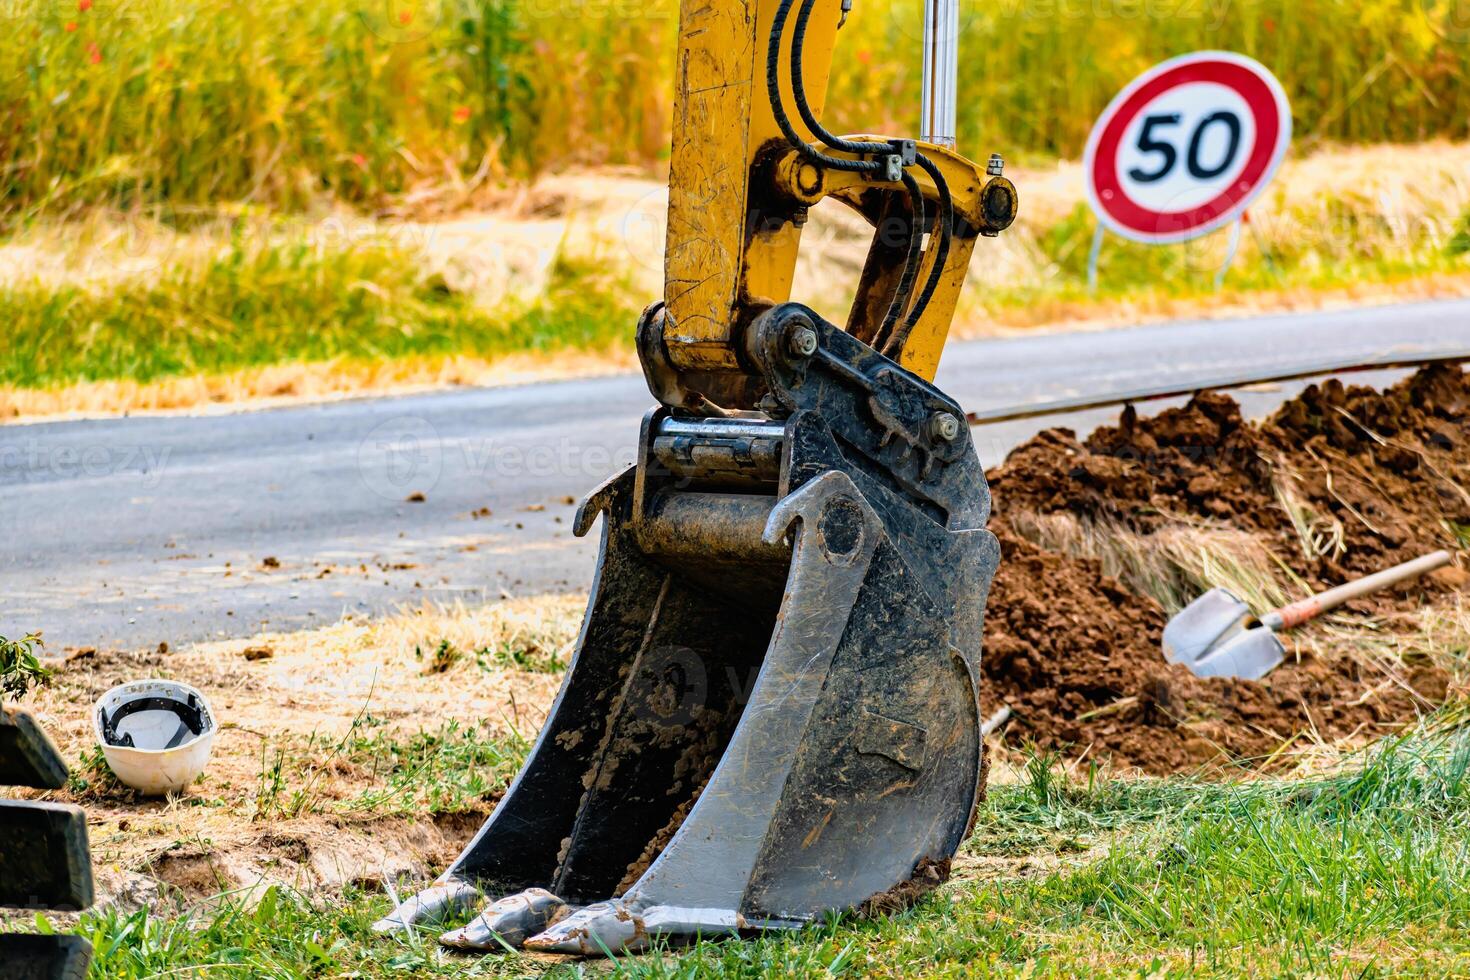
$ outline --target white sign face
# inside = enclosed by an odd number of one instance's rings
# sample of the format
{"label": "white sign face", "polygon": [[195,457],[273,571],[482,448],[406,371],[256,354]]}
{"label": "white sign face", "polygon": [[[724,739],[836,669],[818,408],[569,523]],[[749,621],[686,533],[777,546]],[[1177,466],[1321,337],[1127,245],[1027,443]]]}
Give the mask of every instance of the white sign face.
{"label": "white sign face", "polygon": [[1088,144],[1085,167],[1089,197],[1096,213],[1110,230],[1131,240],[1158,243],[1183,241],[1203,235],[1239,218],[1271,181],[1290,143],[1291,119],[1284,92],[1274,76],[1257,62],[1232,53],[1206,52],[1168,61],[1137,79],[1115,99],[1097,123]]}

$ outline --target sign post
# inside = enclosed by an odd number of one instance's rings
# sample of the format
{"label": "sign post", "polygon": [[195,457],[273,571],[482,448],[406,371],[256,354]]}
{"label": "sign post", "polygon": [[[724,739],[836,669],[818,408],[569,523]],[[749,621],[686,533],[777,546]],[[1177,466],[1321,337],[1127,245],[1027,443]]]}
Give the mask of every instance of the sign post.
{"label": "sign post", "polygon": [[1102,113],[1089,138],[1084,161],[1088,199],[1100,222],[1089,261],[1089,285],[1095,289],[1102,238],[1109,231],[1126,239],[1149,244],[1183,243],[1235,223],[1229,257],[1216,279],[1219,284],[1234,257],[1246,211],[1271,182],[1289,146],[1292,128],[1289,104],[1283,88],[1271,72],[1255,60],[1234,53],[1210,51],[1186,55],[1162,63],[1131,82]]}

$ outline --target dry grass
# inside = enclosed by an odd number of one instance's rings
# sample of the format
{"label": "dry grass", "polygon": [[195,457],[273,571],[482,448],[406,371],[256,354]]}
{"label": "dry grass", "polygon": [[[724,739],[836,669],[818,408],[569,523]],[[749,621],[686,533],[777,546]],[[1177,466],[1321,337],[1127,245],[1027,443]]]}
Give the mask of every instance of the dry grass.
{"label": "dry grass", "polygon": [[1279,581],[1281,563],[1261,537],[1224,525],[1177,518],[1171,526],[1143,535],[1114,522],[1089,521],[1070,514],[1037,515],[1026,511],[1007,514],[1007,525],[1018,534],[1045,549],[1100,562],[1103,572],[1126,585],[1133,592],[1153,599],[1170,615],[1215,586],[1226,588],[1259,609],[1271,608],[1287,601],[1287,591]]}
{"label": "dry grass", "polygon": [[[265,0],[246,6],[211,0],[184,0],[164,5],[121,0],[13,1],[5,11],[13,34],[26,40],[0,51],[0,88],[13,138],[0,150],[0,210],[21,214],[73,212],[84,205],[211,205],[223,201],[293,209],[327,197],[377,207],[413,200],[454,198],[503,176],[571,164],[655,164],[667,154],[678,6],[667,0],[638,3],[523,3],[506,0],[327,0]],[[1454,4],[1414,0],[1257,0],[1247,5],[1197,2],[967,4],[961,16],[960,144],[982,159],[991,151],[1078,156],[1090,125],[1115,92],[1150,64],[1183,51],[1218,47],[1252,54],[1281,74],[1299,121],[1300,142],[1396,140],[1465,135],[1467,48],[1456,25],[1444,21]],[[875,1],[857,9],[840,35],[827,121],[837,131],[911,133],[919,110],[920,4]]]}
{"label": "dry grass", "polygon": [[[1078,217],[1083,202],[1082,173],[1076,164],[1011,169],[1023,193],[1022,219],[1008,235],[981,244],[953,334],[961,338],[1034,327],[1097,327],[1197,316],[1219,317],[1470,295],[1470,270],[1431,261],[1394,271],[1395,258],[1440,248],[1470,204],[1470,144],[1431,143],[1415,147],[1330,148],[1287,164],[1274,190],[1254,212],[1255,226],[1277,260],[1295,262],[1291,277],[1260,276],[1261,252],[1248,237],[1240,261],[1247,277],[1221,294],[1180,285],[1217,261],[1218,240],[1173,253],[1186,269],[1160,270],[1122,245],[1102,296],[1088,296],[1078,276],[1092,225]],[[0,249],[0,288],[31,285],[104,291],[157,276],[161,270],[204,264],[242,241],[330,249],[390,246],[410,255],[422,280],[439,283],[484,311],[541,294],[558,257],[621,275],[633,296],[652,297],[661,293],[666,188],[656,180],[616,173],[577,173],[546,178],[533,186],[478,196],[483,211],[422,218],[369,219],[338,212],[296,218],[218,217],[180,222],[172,215],[145,217],[94,212],[80,222],[34,225]],[[0,387],[0,419],[200,409],[566,377],[634,369],[629,345],[600,352],[480,358],[468,355],[284,364],[138,383],[127,379],[93,380],[43,389]],[[836,204],[814,210],[793,294],[840,321],[869,245],[866,224]]]}
{"label": "dry grass", "polygon": [[490,359],[469,355],[408,357],[376,362],[350,360],[273,365],[217,375],[194,375],[149,382],[127,380],[82,382],[58,389],[0,387],[0,419],[23,422],[130,415],[227,412],[357,397],[401,395],[468,386],[499,386],[599,376],[637,371],[636,359],[631,350],[616,348],[601,352],[577,351],[550,356],[526,354]]}

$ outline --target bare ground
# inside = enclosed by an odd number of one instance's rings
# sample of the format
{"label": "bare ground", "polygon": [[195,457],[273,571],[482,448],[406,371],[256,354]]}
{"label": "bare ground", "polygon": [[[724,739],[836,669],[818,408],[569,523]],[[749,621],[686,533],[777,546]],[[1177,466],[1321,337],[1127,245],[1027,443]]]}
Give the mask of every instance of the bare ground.
{"label": "bare ground", "polygon": [[[565,654],[582,612],[579,597],[510,601],[479,609],[419,609],[377,622],[346,621],[325,629],[198,645],[174,651],[71,651],[59,665],[53,685],[35,696],[31,705],[74,770],[71,789],[35,795],[86,807],[102,900],[131,904],[158,901],[160,886],[196,899],[262,882],[312,889],[381,882],[386,876],[422,878],[442,870],[488,814],[504,783],[496,777],[482,794],[454,798],[436,812],[427,797],[391,783],[384,747],[456,722],[464,742],[511,743],[535,736],[561,678],[558,673],[476,662],[473,650],[517,650],[552,661]],[[174,799],[146,800],[115,784],[96,762],[89,708],[102,693],[117,683],[152,676],[181,679],[205,691],[222,725],[204,779]],[[444,640],[463,655],[446,665],[433,655]],[[424,772],[422,782],[432,785],[436,773]]]}

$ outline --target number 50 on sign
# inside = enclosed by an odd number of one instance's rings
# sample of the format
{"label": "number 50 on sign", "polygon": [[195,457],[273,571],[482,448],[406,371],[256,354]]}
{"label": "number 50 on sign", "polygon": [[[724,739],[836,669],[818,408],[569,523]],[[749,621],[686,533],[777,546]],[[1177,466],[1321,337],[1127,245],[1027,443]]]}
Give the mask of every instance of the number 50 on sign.
{"label": "number 50 on sign", "polygon": [[1251,58],[1227,52],[1201,52],[1170,60],[1139,77],[1114,99],[1096,124],[1088,143],[1084,164],[1090,203],[1104,225],[1116,234],[1135,241],[1159,244],[1191,240],[1238,220],[1273,179],[1291,139],[1291,114],[1284,90],[1272,73]]}

